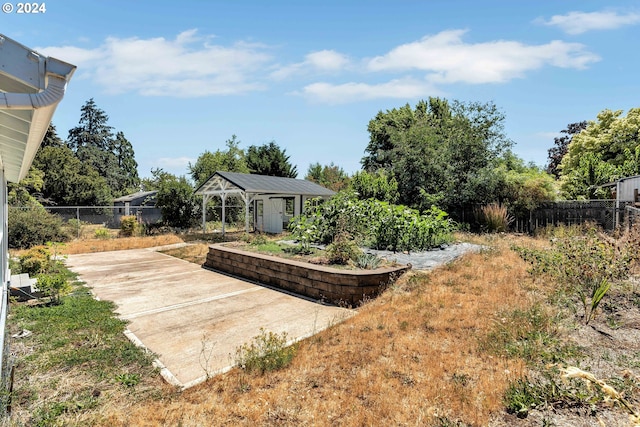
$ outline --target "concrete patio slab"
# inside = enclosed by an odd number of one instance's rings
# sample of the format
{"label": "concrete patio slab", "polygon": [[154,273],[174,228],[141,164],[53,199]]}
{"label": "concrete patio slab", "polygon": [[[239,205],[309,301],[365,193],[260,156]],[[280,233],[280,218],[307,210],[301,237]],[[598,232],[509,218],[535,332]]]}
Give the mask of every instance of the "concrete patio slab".
{"label": "concrete patio slab", "polygon": [[286,332],[289,339],[300,340],[353,315],[354,311],[338,307],[325,305],[307,299],[202,268],[198,265],[160,253],[153,248],[74,255],[67,256],[66,263],[91,289],[97,299],[114,301],[119,317],[129,322],[127,336],[156,354],[164,377],[173,384],[185,388],[204,381],[207,377],[231,369],[236,348],[260,334],[260,328],[277,333]]}

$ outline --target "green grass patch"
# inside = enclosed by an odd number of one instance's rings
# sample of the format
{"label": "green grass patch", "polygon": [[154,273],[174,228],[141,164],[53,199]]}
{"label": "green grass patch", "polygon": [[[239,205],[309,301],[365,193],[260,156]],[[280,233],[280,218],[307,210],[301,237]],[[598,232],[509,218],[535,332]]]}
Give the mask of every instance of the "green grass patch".
{"label": "green grass patch", "polygon": [[59,305],[42,305],[38,306],[18,305],[12,307],[11,321],[20,329],[32,330],[33,335],[28,338],[38,350],[28,357],[30,362],[41,369],[66,368],[84,364],[97,369],[89,369],[93,373],[109,371],[117,372],[122,365],[135,364],[142,368],[151,364],[152,356],[136,346],[122,334],[127,323],[114,317],[114,304],[107,301],[97,301],[86,292],[80,292],[78,288],[76,293],[62,299]]}
{"label": "green grass patch", "polygon": [[498,313],[497,317],[492,328],[487,336],[480,344],[481,348],[492,353],[512,358],[520,358],[532,366],[542,363],[553,363],[575,359],[580,357],[580,350],[575,346],[562,343],[559,337],[558,325],[562,319],[545,309],[538,303],[525,309],[517,309]]}
{"label": "green grass patch", "polygon": [[[13,303],[10,310],[9,323],[10,331],[30,330],[33,334],[11,344],[19,348],[30,349],[17,357],[15,361],[15,379],[12,400],[14,409],[22,414],[29,413],[31,418],[20,420],[27,425],[68,425],[69,416],[73,418],[92,411],[107,402],[108,396],[114,393],[126,393],[132,396],[137,392],[144,394],[149,391],[149,384],[154,384],[159,374],[152,364],[154,355],[135,345],[123,334],[127,323],[117,318],[114,311],[115,306],[112,302],[95,300],[83,285],[74,280],[72,293],[61,298],[59,304],[39,304]],[[59,383],[69,384],[68,375],[73,377],[74,388],[63,393],[57,391]],[[68,270],[62,266],[61,274],[71,278],[76,277]],[[146,380],[146,386],[138,385]]]}

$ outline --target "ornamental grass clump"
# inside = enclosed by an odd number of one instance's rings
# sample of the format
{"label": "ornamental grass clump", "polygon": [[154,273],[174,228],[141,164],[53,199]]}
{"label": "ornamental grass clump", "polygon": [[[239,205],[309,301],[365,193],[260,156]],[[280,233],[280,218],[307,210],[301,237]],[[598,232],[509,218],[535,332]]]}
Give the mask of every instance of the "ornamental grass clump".
{"label": "ornamental grass clump", "polygon": [[492,203],[481,207],[477,215],[478,220],[482,228],[489,233],[502,232],[506,232],[514,219],[508,212],[506,206],[498,203]]}

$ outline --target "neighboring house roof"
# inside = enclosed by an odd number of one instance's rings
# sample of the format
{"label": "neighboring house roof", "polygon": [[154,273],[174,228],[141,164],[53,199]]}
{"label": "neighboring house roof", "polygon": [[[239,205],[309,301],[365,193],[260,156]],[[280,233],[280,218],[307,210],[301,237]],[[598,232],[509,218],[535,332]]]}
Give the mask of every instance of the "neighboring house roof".
{"label": "neighboring house roof", "polygon": [[113,200],[114,203],[119,202],[125,203],[126,202],[131,202],[135,200],[148,197],[152,197],[156,195],[158,191],[147,191],[145,192],[142,191],[123,196],[120,197]]}
{"label": "neighboring house roof", "polygon": [[44,56],[0,34],[0,130],[0,161],[8,181],[17,182],[26,176],[35,155],[47,130],[55,110],[64,95],[67,83],[75,71],[75,66],[56,59]]}
{"label": "neighboring house roof", "polygon": [[216,194],[223,191],[232,192],[241,192],[259,194],[281,194],[315,196],[332,196],[335,192],[313,182],[301,179],[279,177],[251,174],[218,171],[197,189],[195,193],[199,195],[210,194]]}

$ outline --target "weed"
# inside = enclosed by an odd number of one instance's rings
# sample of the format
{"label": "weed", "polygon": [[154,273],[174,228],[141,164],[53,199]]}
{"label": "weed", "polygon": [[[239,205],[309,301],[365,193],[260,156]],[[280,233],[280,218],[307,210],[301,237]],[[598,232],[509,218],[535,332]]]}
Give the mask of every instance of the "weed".
{"label": "weed", "polygon": [[267,372],[281,369],[289,365],[295,355],[297,349],[297,345],[287,346],[287,336],[286,331],[279,335],[261,328],[260,334],[254,337],[250,343],[244,344],[236,349],[235,358],[236,364],[242,369],[249,372],[257,372],[261,374]]}
{"label": "weed", "polygon": [[558,320],[540,305],[536,304],[526,309],[516,309],[511,311],[498,313],[498,318],[486,338],[481,344],[482,347],[492,352],[510,357],[519,357],[530,363],[541,361],[548,361],[568,356],[558,349],[562,348],[558,340],[558,333],[556,325]]}
{"label": "weed", "polygon": [[210,363],[214,348],[214,344],[209,343],[207,336],[205,332],[201,340],[201,348],[200,353],[199,362],[201,366],[205,372],[206,378],[210,378],[211,374]]}
{"label": "weed", "polygon": [[568,233],[567,237],[555,238],[551,240],[551,250],[543,250],[523,248],[514,248],[524,260],[531,263],[530,273],[536,277],[548,277],[554,279],[560,286],[563,291],[578,298],[583,306],[583,318],[586,325],[595,317],[599,304],[610,289],[612,282],[619,281],[628,277],[628,269],[636,251],[635,245],[615,242],[598,232],[597,228],[587,225],[582,228],[583,234]]}
{"label": "weed", "polygon": [[120,384],[126,387],[133,387],[137,385],[140,381],[141,379],[139,374],[137,373],[124,373],[116,376],[116,381]]}

